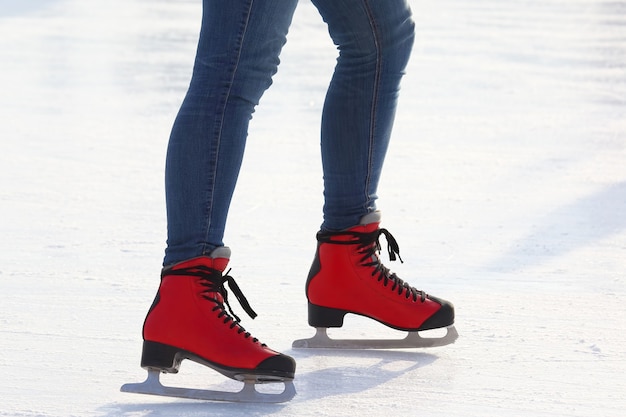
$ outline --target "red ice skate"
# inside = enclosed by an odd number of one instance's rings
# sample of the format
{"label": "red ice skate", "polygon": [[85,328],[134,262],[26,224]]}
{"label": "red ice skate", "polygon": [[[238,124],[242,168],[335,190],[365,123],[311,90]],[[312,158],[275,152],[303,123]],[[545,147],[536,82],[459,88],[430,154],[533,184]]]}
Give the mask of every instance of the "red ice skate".
{"label": "red ice skate", "polygon": [[[199,257],[175,265],[163,270],[159,290],[145,321],[143,331],[144,342],[141,366],[149,372],[149,378],[143,384],[128,384],[122,388],[123,391],[201,399],[249,402],[281,402],[291,399],[295,393],[292,382],[295,370],[295,361],[290,357],[272,350],[255,338],[239,324],[239,319],[229,307],[225,282],[246,311],[253,319],[255,315],[232,277],[223,274],[229,260],[230,249],[223,247],[215,250],[210,257]],[[228,377],[245,382],[243,390],[237,393],[165,387],[158,381],[159,372],[177,373],[181,363],[185,358],[209,367]],[[285,382],[285,391],[281,394],[262,394],[254,389],[255,383]]]}
{"label": "red ice skate", "polygon": [[[379,258],[380,245],[379,238],[382,233],[387,238],[390,260],[395,260],[400,250],[392,235],[385,229],[379,229],[380,213],[374,212],[364,217],[361,224],[340,232],[321,232],[317,234],[318,245],[317,252],[307,280],[306,291],[308,302],[308,319],[310,325],[317,328],[317,335],[311,339],[294,341],[293,347],[372,348],[398,348],[440,346],[454,342],[458,335],[454,327],[454,309],[451,303],[416,289],[405,282],[383,265]],[[362,315],[376,320],[392,328],[410,332],[404,340],[333,340],[327,336],[326,329],[330,327],[342,327],[344,318],[347,313]],[[447,334],[441,338],[420,337],[418,331],[447,327]]]}

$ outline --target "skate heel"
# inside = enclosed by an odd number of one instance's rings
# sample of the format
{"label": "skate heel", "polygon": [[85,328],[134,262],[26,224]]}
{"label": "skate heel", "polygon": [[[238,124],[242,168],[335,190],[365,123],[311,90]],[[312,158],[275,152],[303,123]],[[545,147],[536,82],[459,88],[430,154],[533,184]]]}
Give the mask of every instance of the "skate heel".
{"label": "skate heel", "polygon": [[144,341],[141,362],[141,367],[147,370],[155,370],[167,373],[177,373],[181,363],[184,357],[179,349],[165,344],[149,341]]}
{"label": "skate heel", "polygon": [[315,305],[309,302],[308,305],[308,321],[310,326],[315,327],[342,327],[344,318],[348,311]]}

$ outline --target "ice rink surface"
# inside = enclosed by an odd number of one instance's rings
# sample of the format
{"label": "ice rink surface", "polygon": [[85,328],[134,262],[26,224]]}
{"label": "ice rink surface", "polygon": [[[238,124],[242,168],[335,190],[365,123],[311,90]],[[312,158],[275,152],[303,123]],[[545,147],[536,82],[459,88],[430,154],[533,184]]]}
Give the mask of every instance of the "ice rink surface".
{"label": "ice rink surface", "polygon": [[[305,279],[313,255],[322,202],[318,131],[321,108],[336,53],[319,15],[308,0],[300,2],[274,85],[265,95],[253,119],[243,168],[229,220],[226,242],[233,250],[232,273],[260,317],[242,322],[244,327],[272,347],[294,356],[298,363],[295,399],[283,405],[246,405],[180,400],[119,393],[120,384],[143,380],[146,374],[139,366],[142,321],[157,288],[165,238],[163,167],[169,130],[188,83],[200,18],[200,1],[133,0],[98,2],[79,0],[0,0],[0,371],[0,416],[356,416],[623,416],[626,405],[626,1],[580,0],[516,1],[411,0],[418,36],[404,82],[393,138],[379,192],[384,225],[399,242],[404,264],[386,262],[403,280],[455,303],[460,337],[455,345],[427,350],[315,352],[290,349],[292,340],[313,335],[306,321]],[[186,361],[179,375],[164,378],[171,385],[236,390],[240,384]],[[350,318],[334,337],[401,336],[365,319]]]}

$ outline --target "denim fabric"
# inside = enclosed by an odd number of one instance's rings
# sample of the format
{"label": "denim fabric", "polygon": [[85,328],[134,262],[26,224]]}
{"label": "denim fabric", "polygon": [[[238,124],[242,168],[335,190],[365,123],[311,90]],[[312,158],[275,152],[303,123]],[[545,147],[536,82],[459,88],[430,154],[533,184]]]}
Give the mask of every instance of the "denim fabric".
{"label": "denim fabric", "polygon": [[[168,237],[164,266],[197,256],[209,254],[216,247],[221,246],[229,207],[239,172],[247,136],[248,123],[263,93],[270,85],[279,64],[279,57],[298,0],[203,0],[202,25],[191,83],[173,126],[166,159],[166,194]],[[321,142],[324,177],[323,230],[341,230],[357,224],[363,216],[375,210],[376,191],[392,128],[400,81],[412,48],[414,29],[407,0],[312,0],[328,26],[330,35],[339,49],[337,65],[328,90],[322,117]]]}

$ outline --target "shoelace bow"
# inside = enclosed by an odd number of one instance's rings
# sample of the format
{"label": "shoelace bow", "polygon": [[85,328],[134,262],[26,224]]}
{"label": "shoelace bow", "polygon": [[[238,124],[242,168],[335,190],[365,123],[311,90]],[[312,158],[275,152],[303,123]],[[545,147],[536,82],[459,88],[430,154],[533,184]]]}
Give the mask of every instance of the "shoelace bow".
{"label": "shoelace bow", "polygon": [[[228,300],[228,292],[224,284],[227,283],[229,288],[235,296],[246,313],[253,319],[258,315],[251,307],[240,288],[232,276],[228,275],[230,269],[223,275],[217,270],[202,265],[194,267],[184,268],[176,270],[167,270],[166,275],[189,276],[194,276],[200,278],[200,285],[206,288],[202,296],[206,299],[215,302],[216,304],[211,311],[219,311],[218,318],[224,318],[224,324],[230,323],[231,330],[236,327],[239,334],[243,333],[247,339],[252,336],[239,324],[241,320],[233,311]],[[220,293],[223,298],[224,302],[223,304],[207,294],[215,292]],[[253,338],[253,342],[257,342],[258,338]]]}
{"label": "shoelace bow", "polygon": [[[382,248],[380,242],[380,236],[384,235],[387,242],[387,250],[390,261],[394,261],[398,258],[402,264],[404,262],[400,256],[399,246],[393,235],[386,229],[380,228],[372,232],[366,233],[349,231],[343,232],[319,233],[317,238],[320,242],[349,245],[358,244],[359,251],[364,256],[359,260],[363,266],[373,267],[372,274],[373,277],[377,276],[378,281],[383,281],[384,286],[387,287],[390,281],[392,283],[391,290],[396,290],[399,296],[404,294],[407,299],[412,298],[414,302],[419,299],[422,303],[426,300],[427,294],[423,291],[416,289],[400,278],[388,268],[383,265],[378,255]],[[336,236],[350,236],[354,238],[347,241],[332,239]]]}

